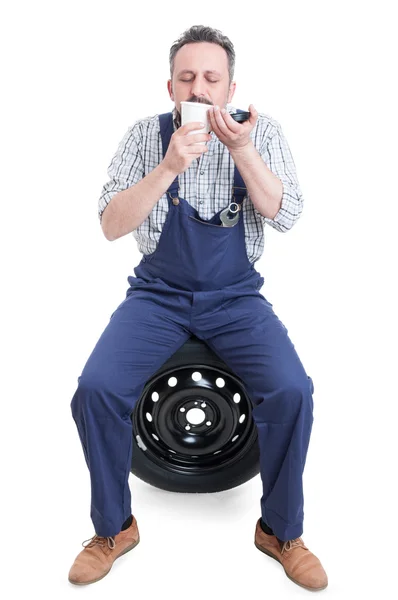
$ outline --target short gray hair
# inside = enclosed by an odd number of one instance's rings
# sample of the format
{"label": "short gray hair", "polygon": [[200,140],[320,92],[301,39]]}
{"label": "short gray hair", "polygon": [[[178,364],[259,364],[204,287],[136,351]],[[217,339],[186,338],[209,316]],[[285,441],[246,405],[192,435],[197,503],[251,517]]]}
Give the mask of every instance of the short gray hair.
{"label": "short gray hair", "polygon": [[235,54],[234,47],[231,41],[217,29],[215,29],[201,25],[194,25],[188,29],[175,41],[171,47],[169,56],[170,66],[170,76],[173,77],[175,55],[181,47],[188,43],[205,42],[210,42],[220,45],[226,51],[228,59],[229,80],[229,84],[231,84],[234,75],[235,63]]}

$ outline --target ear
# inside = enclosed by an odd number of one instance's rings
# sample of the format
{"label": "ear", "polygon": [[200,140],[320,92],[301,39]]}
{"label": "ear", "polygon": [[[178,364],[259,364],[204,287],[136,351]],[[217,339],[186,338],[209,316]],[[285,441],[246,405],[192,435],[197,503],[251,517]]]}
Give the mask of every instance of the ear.
{"label": "ear", "polygon": [[230,103],[232,99],[235,92],[236,86],[236,82],[233,81],[230,86],[229,92],[228,99],[227,103]]}
{"label": "ear", "polygon": [[167,87],[171,100],[174,101],[174,95],[172,91],[172,81],[169,79],[167,82]]}

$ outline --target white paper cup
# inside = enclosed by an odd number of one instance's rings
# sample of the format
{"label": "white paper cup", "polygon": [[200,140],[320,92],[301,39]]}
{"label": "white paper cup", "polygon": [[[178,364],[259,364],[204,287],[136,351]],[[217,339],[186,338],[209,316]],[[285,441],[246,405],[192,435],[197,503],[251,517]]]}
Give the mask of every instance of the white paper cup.
{"label": "white paper cup", "polygon": [[[201,129],[191,131],[188,135],[192,134],[203,133],[210,133],[210,126],[209,121],[207,116],[207,112],[211,107],[212,105],[195,102],[180,101],[181,109],[181,127],[187,123],[192,122],[202,122],[206,125]],[[207,143],[206,141],[197,142],[202,145]]]}

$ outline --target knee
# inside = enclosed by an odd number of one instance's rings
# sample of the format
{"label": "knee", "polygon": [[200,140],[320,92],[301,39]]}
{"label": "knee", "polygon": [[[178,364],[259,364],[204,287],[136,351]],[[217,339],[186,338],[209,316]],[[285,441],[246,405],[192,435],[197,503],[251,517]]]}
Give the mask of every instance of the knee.
{"label": "knee", "polygon": [[314,391],[314,387],[312,379],[304,373],[301,375],[291,379],[289,378],[285,380],[282,386],[287,391],[296,396],[304,396],[312,395]]}
{"label": "knee", "polygon": [[291,373],[285,372],[268,382],[266,391],[259,394],[259,402],[254,401],[253,413],[253,417],[256,421],[261,422],[288,423],[286,422],[295,421],[300,413],[305,414],[307,419],[313,412],[313,401],[312,394],[314,390],[312,379],[306,375],[304,371],[295,376]]}
{"label": "knee", "polygon": [[95,403],[99,406],[100,404],[101,392],[104,388],[104,383],[100,374],[87,374],[83,372],[81,376],[78,377],[78,386],[71,401],[70,405],[73,418],[80,420],[82,416],[91,405]]}
{"label": "knee", "polygon": [[307,407],[313,410],[313,400],[312,395],[314,391],[313,380],[304,373],[301,376],[294,379],[286,380],[282,385],[282,392],[286,402],[296,408]]}

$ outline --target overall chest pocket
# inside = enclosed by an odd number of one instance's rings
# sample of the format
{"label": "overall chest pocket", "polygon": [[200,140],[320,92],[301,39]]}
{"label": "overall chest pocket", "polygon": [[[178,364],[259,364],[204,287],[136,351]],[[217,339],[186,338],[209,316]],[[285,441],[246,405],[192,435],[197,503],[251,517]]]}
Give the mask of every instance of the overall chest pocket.
{"label": "overall chest pocket", "polygon": [[190,215],[189,214],[189,219],[190,219],[203,225],[215,227],[221,229],[227,229],[229,228],[225,227],[221,224],[219,225],[205,221],[198,219],[197,218]]}

